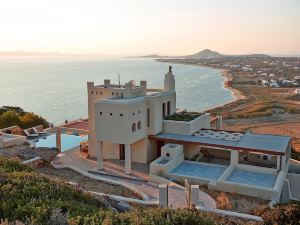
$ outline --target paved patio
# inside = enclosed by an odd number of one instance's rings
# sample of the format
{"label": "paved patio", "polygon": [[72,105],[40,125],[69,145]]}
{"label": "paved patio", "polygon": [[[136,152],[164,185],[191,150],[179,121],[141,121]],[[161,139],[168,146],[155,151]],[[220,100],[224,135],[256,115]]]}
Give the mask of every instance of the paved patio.
{"label": "paved patio", "polygon": [[[145,201],[158,201],[159,193],[158,184],[149,181],[149,168],[147,165],[139,163],[132,163],[132,171],[131,175],[125,175],[124,170],[124,162],[117,160],[104,160],[104,170],[98,170],[96,161],[90,159],[86,159],[80,152],[79,149],[67,151],[60,155],[58,160],[54,160],[60,162],[51,164],[56,168],[68,168],[92,179],[101,180],[110,183],[123,186],[132,190],[141,196]],[[169,188],[169,206],[173,208],[182,208],[186,207],[185,198],[185,192],[184,188],[178,185],[171,185]],[[202,201],[204,206],[208,208],[216,208],[216,204],[214,200],[204,192],[200,191],[200,201]]]}

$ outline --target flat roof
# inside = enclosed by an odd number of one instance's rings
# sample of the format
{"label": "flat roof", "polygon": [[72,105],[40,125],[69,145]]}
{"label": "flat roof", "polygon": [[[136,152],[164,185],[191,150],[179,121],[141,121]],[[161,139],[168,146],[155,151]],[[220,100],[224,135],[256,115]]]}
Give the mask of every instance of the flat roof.
{"label": "flat roof", "polygon": [[267,134],[259,134],[255,133],[247,132],[240,141],[238,146],[243,148],[258,149],[280,153],[285,153],[287,149],[290,142],[290,136],[273,135]]}
{"label": "flat roof", "polygon": [[231,150],[242,150],[262,153],[276,155],[285,155],[287,149],[290,142],[290,137],[288,136],[273,135],[265,134],[259,134],[247,132],[242,136],[240,140],[218,139],[205,136],[204,137],[192,135],[183,135],[167,133],[160,133],[156,135],[150,135],[148,139],[166,141],[181,144],[197,144],[205,146],[224,148]]}
{"label": "flat roof", "polygon": [[69,122],[71,123],[61,125],[60,127],[75,129],[85,130],[88,131],[89,129],[88,122],[82,121],[77,121],[75,122]]}

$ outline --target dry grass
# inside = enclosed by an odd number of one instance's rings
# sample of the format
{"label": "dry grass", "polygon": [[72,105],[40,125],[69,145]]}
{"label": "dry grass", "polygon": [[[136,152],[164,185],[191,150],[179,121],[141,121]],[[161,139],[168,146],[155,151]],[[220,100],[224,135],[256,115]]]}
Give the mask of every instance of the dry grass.
{"label": "dry grass", "polygon": [[221,192],[216,198],[217,208],[222,209],[232,209],[232,205],[227,195],[223,192]]}

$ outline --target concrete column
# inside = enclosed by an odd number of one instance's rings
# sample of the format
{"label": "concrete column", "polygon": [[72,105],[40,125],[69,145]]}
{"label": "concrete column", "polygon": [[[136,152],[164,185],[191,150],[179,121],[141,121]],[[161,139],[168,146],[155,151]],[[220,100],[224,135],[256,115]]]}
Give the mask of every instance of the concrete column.
{"label": "concrete column", "polygon": [[216,128],[217,130],[221,130],[222,128],[222,115],[217,115]]}
{"label": "concrete column", "polygon": [[230,159],[230,164],[233,165],[233,166],[238,164],[239,160],[239,151],[237,150],[231,150],[231,152],[230,156],[231,154]]}
{"label": "concrete column", "polygon": [[100,142],[98,141],[96,142],[96,146],[97,162],[97,167],[100,171],[101,170],[104,168],[103,165],[103,143],[101,140]]}
{"label": "concrete column", "polygon": [[130,174],[131,172],[131,149],[130,144],[126,144],[125,147],[125,174]]}
{"label": "concrete column", "polygon": [[286,160],[286,158],[287,160],[286,155],[282,155],[284,156],[281,156],[281,160],[282,170],[285,170],[287,165]]}
{"label": "concrete column", "polygon": [[56,147],[58,150],[60,154],[61,152],[61,131],[62,130],[58,129],[56,131]]}
{"label": "concrete column", "polygon": [[199,185],[191,185],[191,200],[190,198],[192,208],[197,205],[199,204],[200,198],[199,193],[200,193],[199,189]]}
{"label": "concrete column", "polygon": [[281,156],[279,155],[277,155],[277,170],[281,170]]}
{"label": "concrete column", "polygon": [[168,185],[164,184],[159,184],[159,205],[163,208],[168,208]]}
{"label": "concrete column", "polygon": [[2,134],[0,132],[0,148],[4,148],[4,139]]}

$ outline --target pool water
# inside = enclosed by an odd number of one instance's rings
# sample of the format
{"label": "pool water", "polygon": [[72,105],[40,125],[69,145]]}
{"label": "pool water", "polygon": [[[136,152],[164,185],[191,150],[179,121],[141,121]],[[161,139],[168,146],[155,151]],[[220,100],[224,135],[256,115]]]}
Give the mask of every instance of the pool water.
{"label": "pool water", "polygon": [[232,182],[245,184],[263,187],[272,188],[273,188],[276,182],[277,176],[275,175],[262,173],[246,171],[238,169],[234,169],[233,171],[227,179],[227,181],[231,181]]}
{"label": "pool water", "polygon": [[161,164],[163,165],[169,162],[171,160],[165,159],[162,160],[158,163]]}
{"label": "pool water", "polygon": [[[82,136],[73,135],[61,134],[61,142],[62,152],[73,148],[79,146],[81,141],[87,140],[88,137],[86,136],[80,137]],[[43,138],[37,139],[39,140],[35,142],[36,147],[42,147],[55,148],[56,146],[56,134],[52,134]]]}
{"label": "pool water", "polygon": [[202,178],[213,179],[218,179],[222,174],[225,170],[227,168],[222,166],[206,165],[208,164],[192,163],[184,162],[182,163],[170,172],[177,175],[190,176]]}

